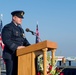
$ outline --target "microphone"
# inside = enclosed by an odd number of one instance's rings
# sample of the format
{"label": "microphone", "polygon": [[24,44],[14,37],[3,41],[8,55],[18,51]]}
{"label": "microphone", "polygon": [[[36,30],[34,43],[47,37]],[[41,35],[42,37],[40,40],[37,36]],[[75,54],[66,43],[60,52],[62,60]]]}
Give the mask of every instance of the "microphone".
{"label": "microphone", "polygon": [[36,33],[32,31],[28,28],[26,28],[26,32],[31,32],[33,36],[34,35],[36,34]]}
{"label": "microphone", "polygon": [[37,36],[39,35],[35,34],[37,33],[32,31],[28,28],[26,28],[25,31],[27,32],[31,32],[33,36],[34,34],[36,36],[41,40],[39,41],[43,41],[40,39],[41,38]]}

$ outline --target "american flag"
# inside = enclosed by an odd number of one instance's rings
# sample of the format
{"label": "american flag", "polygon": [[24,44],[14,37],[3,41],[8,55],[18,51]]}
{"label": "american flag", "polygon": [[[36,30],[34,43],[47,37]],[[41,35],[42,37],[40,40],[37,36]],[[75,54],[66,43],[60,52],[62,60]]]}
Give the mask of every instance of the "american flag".
{"label": "american flag", "polygon": [[39,33],[38,29],[38,25],[37,23],[36,30],[36,43],[40,42],[39,41]]}
{"label": "american flag", "polygon": [[4,47],[4,45],[2,41],[1,34],[2,29],[3,25],[2,24],[2,20],[0,20],[0,45],[3,51]]}

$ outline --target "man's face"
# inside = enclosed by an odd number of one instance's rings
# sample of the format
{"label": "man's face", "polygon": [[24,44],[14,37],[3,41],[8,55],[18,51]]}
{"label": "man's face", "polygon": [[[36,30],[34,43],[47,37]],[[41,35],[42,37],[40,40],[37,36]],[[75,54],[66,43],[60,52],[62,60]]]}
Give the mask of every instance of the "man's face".
{"label": "man's face", "polygon": [[22,18],[16,17],[18,16],[13,16],[13,20],[16,24],[21,25],[22,23]]}

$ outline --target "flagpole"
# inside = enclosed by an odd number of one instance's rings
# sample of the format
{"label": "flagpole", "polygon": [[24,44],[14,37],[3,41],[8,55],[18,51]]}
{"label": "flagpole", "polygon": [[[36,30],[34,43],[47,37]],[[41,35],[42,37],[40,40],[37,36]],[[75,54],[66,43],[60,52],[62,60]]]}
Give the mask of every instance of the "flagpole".
{"label": "flagpole", "polygon": [[37,20],[37,24],[38,26],[38,22]]}
{"label": "flagpole", "polygon": [[[2,22],[3,14],[0,14],[0,25]],[[1,35],[1,30],[0,33]],[[2,28],[1,27],[1,29],[2,29]]]}
{"label": "flagpole", "polygon": [[3,15],[3,14],[0,14],[0,18],[2,21]]}

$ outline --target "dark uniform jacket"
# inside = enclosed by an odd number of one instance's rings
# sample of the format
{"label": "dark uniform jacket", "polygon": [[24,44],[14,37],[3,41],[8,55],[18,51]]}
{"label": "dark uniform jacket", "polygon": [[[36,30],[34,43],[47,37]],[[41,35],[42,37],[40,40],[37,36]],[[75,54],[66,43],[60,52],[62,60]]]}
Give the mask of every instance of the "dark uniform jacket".
{"label": "dark uniform jacket", "polygon": [[16,51],[18,46],[26,46],[30,45],[30,44],[24,36],[24,32],[22,28],[18,26],[17,26],[12,22],[4,26],[3,30],[2,31],[2,38],[3,42],[5,45],[3,53],[3,58],[6,59],[11,59],[15,57],[16,55]]}

